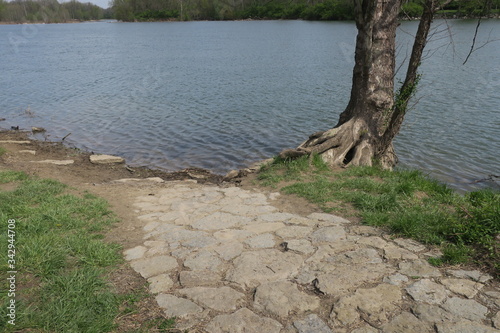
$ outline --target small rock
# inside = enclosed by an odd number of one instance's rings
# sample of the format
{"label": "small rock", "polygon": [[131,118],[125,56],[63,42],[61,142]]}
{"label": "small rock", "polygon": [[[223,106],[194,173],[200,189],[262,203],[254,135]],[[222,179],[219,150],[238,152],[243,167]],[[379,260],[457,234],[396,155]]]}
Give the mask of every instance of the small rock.
{"label": "small rock", "polygon": [[490,274],[483,273],[477,270],[468,271],[464,270],[448,270],[447,273],[455,277],[460,278],[468,278],[478,282],[485,283],[492,279],[493,278]]}
{"label": "small rock", "polygon": [[473,321],[479,321],[485,319],[489,309],[474,300],[469,300],[456,297],[453,297],[446,300],[442,307],[457,317],[467,319]]}
{"label": "small rock", "polygon": [[242,243],[235,241],[229,241],[231,242],[226,242],[214,248],[214,250],[222,259],[227,260],[231,260],[235,258],[240,255],[243,251],[244,247]]}
{"label": "small rock", "polygon": [[287,249],[293,251],[303,254],[309,254],[314,253],[315,249],[308,240],[302,239],[294,239],[296,240],[291,240],[287,241]]}
{"label": "small rock", "polygon": [[435,324],[440,323],[444,323],[444,322],[456,320],[456,319],[453,315],[437,305],[433,305],[422,303],[417,303],[412,309],[413,314],[423,321]]}
{"label": "small rock", "polygon": [[22,153],[24,153],[34,155],[36,155],[36,151],[34,150],[20,150],[17,152]]}
{"label": "small rock", "polygon": [[399,273],[396,273],[396,274],[389,276],[384,277],[383,282],[386,283],[394,285],[399,286],[406,284],[409,280],[408,277]]}
{"label": "small rock", "polygon": [[290,313],[299,314],[308,311],[314,311],[319,307],[320,303],[319,298],[307,294],[298,290],[297,286],[293,283],[286,281],[278,281],[276,282],[264,283],[257,288],[254,298],[254,308],[262,312],[269,312],[281,318],[287,318]]}
{"label": "small rock", "polygon": [[436,327],[438,333],[498,333],[498,331],[492,327],[483,325],[483,324],[477,322],[473,322],[466,320],[461,320],[457,321],[446,322],[441,324],[437,324]]}
{"label": "small rock", "polygon": [[324,321],[319,318],[316,314],[310,314],[302,320],[298,320],[293,322],[293,324],[297,329],[299,333],[332,333],[332,330],[326,325]]}
{"label": "small rock", "polygon": [[31,128],[33,133],[41,133],[47,131],[44,128],[40,127],[33,127]]}
{"label": "small rock", "polygon": [[324,243],[332,243],[337,241],[346,239],[346,233],[344,228],[340,226],[334,226],[332,227],[327,227],[321,228],[317,230],[310,236],[313,244]]}
{"label": "small rock", "polygon": [[154,276],[170,271],[178,267],[178,264],[176,259],[172,257],[164,255],[165,256],[158,256],[149,258],[141,259],[136,260],[131,262],[131,267],[137,272],[141,274],[144,278],[148,278]]}
{"label": "small rock", "polygon": [[400,246],[410,251],[415,252],[420,252],[425,250],[426,246],[414,240],[409,239],[397,238],[398,239],[394,239],[394,242],[398,244]]}
{"label": "small rock", "polygon": [[147,250],[147,248],[143,246],[138,246],[134,247],[125,251],[124,250],[125,260],[129,261],[142,258],[146,252]]}
{"label": "small rock", "polygon": [[280,280],[285,280],[296,274],[304,261],[300,255],[288,252],[283,252],[273,249],[262,250],[243,252],[239,257],[234,260],[233,265],[226,274],[226,280],[237,283],[243,288],[254,288],[264,282],[268,282]]}
{"label": "small rock", "polygon": [[150,284],[149,288],[150,292],[154,294],[161,293],[165,293],[171,290],[174,285],[174,283],[172,279],[166,274],[160,274],[162,275],[155,276],[148,279],[148,281]]}
{"label": "small rock", "polygon": [[239,171],[237,170],[233,170],[229,171],[225,176],[225,179],[229,179],[228,180],[236,178],[239,176]]}
{"label": "small rock", "polygon": [[109,155],[90,155],[90,162],[96,164],[115,164],[124,163],[125,161],[123,158],[115,156]]}
{"label": "small rock", "polygon": [[444,285],[450,290],[455,293],[464,296],[468,298],[474,298],[478,291],[482,289],[484,285],[480,283],[465,279],[444,279],[440,281]]}
{"label": "small rock", "polygon": [[500,329],[500,311],[498,312],[497,312],[495,316],[492,319],[493,325],[498,329]]}
{"label": "small rock", "polygon": [[394,318],[391,322],[382,326],[382,332],[387,333],[434,333],[434,329],[430,323],[420,321],[413,315],[407,312],[404,312]]}
{"label": "small rock", "polygon": [[363,314],[366,319],[370,322],[375,322],[382,323],[388,320],[387,316],[392,312],[397,310],[402,299],[402,294],[400,288],[396,286],[387,284],[381,284],[373,288],[365,289],[359,289],[352,295],[341,298],[334,306],[332,316],[344,326],[353,324],[360,319],[360,314]]}
{"label": "small rock", "polygon": [[247,308],[242,308],[234,313],[227,315],[226,314],[217,316],[205,327],[205,330],[210,333],[233,333],[237,332],[254,333],[279,333],[283,327],[280,323],[272,319],[258,316]]}
{"label": "small rock", "polygon": [[376,329],[371,326],[366,325],[364,326],[359,328],[352,331],[350,332],[353,333],[379,333],[380,331]]}
{"label": "small rock", "polygon": [[426,278],[431,277],[437,277],[441,276],[440,270],[430,265],[427,261],[423,260],[414,260],[409,262],[402,262],[399,264],[400,272],[405,275],[412,277],[422,277]]}
{"label": "small rock", "polygon": [[416,282],[407,288],[405,289],[411,296],[415,301],[419,302],[423,302],[431,304],[441,304],[445,300],[447,296],[446,289],[442,285],[435,283],[428,279],[424,279]]}
{"label": "small rock", "polygon": [[0,144],[30,144],[31,142],[32,141],[27,141],[11,140],[0,140]]}
{"label": "small rock", "polygon": [[207,307],[217,311],[224,312],[234,311],[240,305],[244,302],[245,295],[229,287],[225,286],[220,288],[196,287],[179,290],[179,294],[186,296],[195,302],[205,307]]}
{"label": "small rock", "polygon": [[181,271],[179,275],[179,281],[182,287],[186,288],[200,286],[215,286],[221,281],[221,277],[218,273],[207,270],[197,270],[193,271]]}
{"label": "small rock", "polygon": [[254,249],[263,248],[272,248],[275,246],[275,242],[274,238],[272,234],[266,233],[268,234],[262,234],[248,239],[244,241],[249,246]]}
{"label": "small rock", "polygon": [[179,298],[172,295],[166,294],[160,294],[156,296],[156,300],[158,304],[164,311],[167,318],[175,317],[182,318],[193,314],[200,313],[204,310],[203,309],[191,301],[183,298]]}
{"label": "small rock", "polygon": [[49,164],[60,165],[70,165],[74,163],[74,160],[44,160],[40,161],[32,161],[35,163]]}

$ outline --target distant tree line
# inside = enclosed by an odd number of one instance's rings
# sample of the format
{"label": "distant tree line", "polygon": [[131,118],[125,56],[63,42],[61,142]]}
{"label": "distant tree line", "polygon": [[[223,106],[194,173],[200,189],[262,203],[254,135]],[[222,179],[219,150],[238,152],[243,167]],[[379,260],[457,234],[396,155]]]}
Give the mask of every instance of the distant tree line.
{"label": "distant tree line", "polygon": [[[0,0],[0,21],[19,23],[24,22],[38,22],[55,23],[62,22],[96,20],[106,18],[113,18],[123,21],[199,20],[270,19],[338,20],[354,20],[353,0],[112,0],[111,8],[105,9],[90,3],[83,3],[73,0],[61,4],[56,0],[16,0],[8,2],[4,0]],[[483,16],[487,13],[499,15],[500,0],[455,0],[446,6],[438,15],[450,17],[470,17]],[[419,18],[423,11],[422,0],[406,0],[399,15],[403,18]]]}
{"label": "distant tree line", "polygon": [[[113,0],[112,7],[116,19],[124,21],[190,20],[223,20],[246,19],[294,19],[317,20],[354,20],[354,9],[352,0]],[[479,16],[488,13],[498,13],[500,5],[500,0],[454,0],[439,14],[443,16],[466,17]],[[406,18],[419,18],[423,11],[422,0],[409,0],[402,6],[401,17]]]}
{"label": "distant tree line", "polygon": [[81,21],[96,20],[106,18],[112,18],[111,10],[106,10],[98,6],[91,3],[81,3],[75,0],[71,0],[70,2],[60,3],[56,0],[16,0],[8,2],[0,0],[0,21],[17,23],[30,22],[59,23],[73,21]]}

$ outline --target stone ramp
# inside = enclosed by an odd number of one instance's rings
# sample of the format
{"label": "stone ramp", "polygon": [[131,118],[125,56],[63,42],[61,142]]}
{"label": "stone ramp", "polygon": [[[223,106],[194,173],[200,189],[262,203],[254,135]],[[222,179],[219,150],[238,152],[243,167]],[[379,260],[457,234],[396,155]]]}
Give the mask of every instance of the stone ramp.
{"label": "stone ramp", "polygon": [[137,197],[135,204],[139,220],[143,223],[144,244],[124,251],[124,255],[134,269],[147,279],[159,305],[168,317],[177,317],[178,326],[191,332],[228,333],[313,333],[346,332],[366,333],[385,332],[500,332],[500,291],[490,276],[477,271],[449,270],[443,272],[427,263],[426,259],[437,254],[413,240],[393,239],[375,228],[354,224],[347,220],[330,214],[315,213],[305,217],[280,211],[272,205],[279,193],[266,194],[234,187],[204,186],[189,182],[172,182],[151,189],[150,195]]}

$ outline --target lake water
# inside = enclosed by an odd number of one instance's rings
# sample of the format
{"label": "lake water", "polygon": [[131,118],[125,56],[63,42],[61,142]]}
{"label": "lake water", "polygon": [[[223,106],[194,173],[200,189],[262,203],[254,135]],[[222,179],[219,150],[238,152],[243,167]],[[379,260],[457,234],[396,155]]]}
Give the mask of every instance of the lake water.
{"label": "lake water", "polygon": [[[97,23],[38,25],[0,25],[0,117],[7,118],[0,126],[46,127],[48,140],[58,140],[70,133],[65,142],[95,152],[121,155],[131,164],[173,170],[189,167],[203,167],[220,174],[272,156],[286,148],[295,147],[310,134],[333,126],[347,103],[350,89],[356,28],[352,22],[264,21],[238,21],[231,22]],[[451,46],[446,32],[438,33],[429,45],[434,54],[423,62],[418,104],[408,115],[404,128],[394,143],[402,166],[416,167],[462,191],[484,186],[500,187],[494,182],[474,182],[492,175],[500,175],[500,42],[490,43],[474,54],[464,67],[462,62],[470,46],[476,21],[447,21],[453,34]],[[411,32],[416,30],[417,22],[403,22],[399,33],[399,59],[404,59]],[[478,44],[500,37],[500,21],[483,21]],[[447,30],[443,20],[435,23],[438,30]]]}

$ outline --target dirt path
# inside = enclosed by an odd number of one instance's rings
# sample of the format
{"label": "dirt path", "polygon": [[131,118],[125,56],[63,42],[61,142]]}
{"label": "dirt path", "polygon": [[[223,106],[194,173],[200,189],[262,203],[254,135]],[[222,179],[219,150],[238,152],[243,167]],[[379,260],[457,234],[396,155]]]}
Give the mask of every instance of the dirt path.
{"label": "dirt path", "polygon": [[[42,143],[6,143],[1,140],[22,140],[21,135],[9,132],[0,135],[0,145],[9,151],[1,157],[0,168],[21,170],[44,177],[54,178],[81,190],[87,190],[108,200],[121,220],[107,238],[124,246],[124,255],[129,264],[116,277],[116,285],[138,286],[143,276],[149,283],[149,290],[152,295],[151,312],[162,311],[166,317],[177,317],[179,328],[186,328],[190,332],[228,333],[243,332],[309,333],[336,332],[500,332],[500,291],[498,283],[482,272],[457,269],[437,269],[427,263],[426,258],[437,254],[423,245],[407,239],[394,239],[375,228],[360,225],[337,216],[319,213],[315,208],[297,199],[250,186],[238,187],[233,184],[201,184],[203,175],[165,176],[177,179],[172,181],[146,177],[155,176],[154,172],[145,170],[130,171],[123,165],[95,165],[88,162],[88,155]],[[73,160],[73,164],[55,165],[45,160]],[[144,313],[133,320],[146,320]],[[139,178],[143,180],[124,180],[124,178]],[[135,282],[126,281],[132,275]],[[130,267],[141,275],[131,273]]]}

